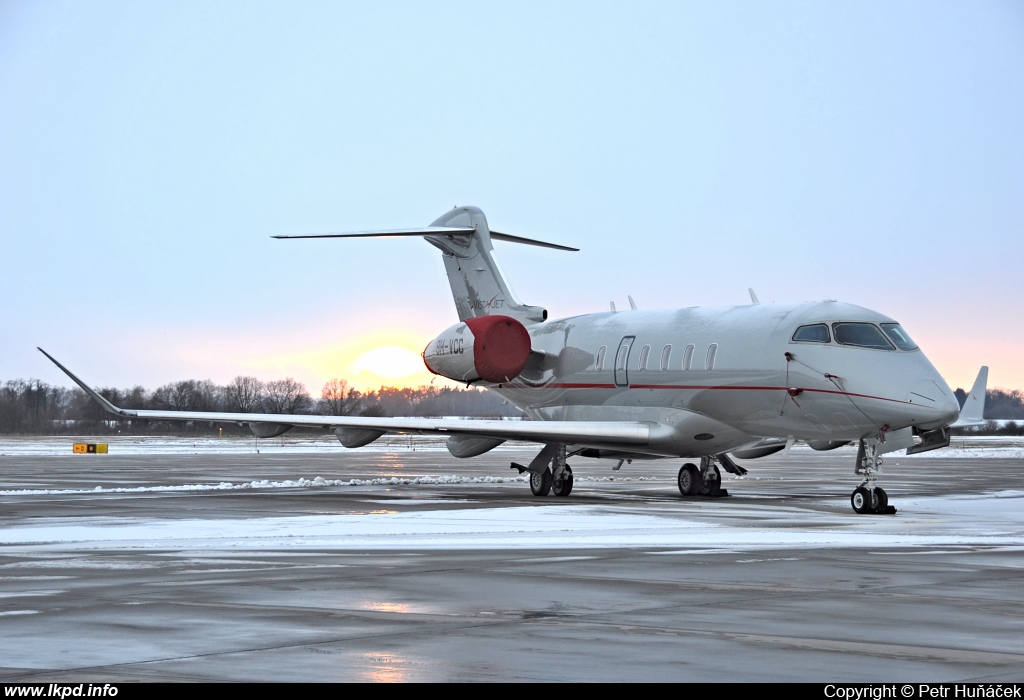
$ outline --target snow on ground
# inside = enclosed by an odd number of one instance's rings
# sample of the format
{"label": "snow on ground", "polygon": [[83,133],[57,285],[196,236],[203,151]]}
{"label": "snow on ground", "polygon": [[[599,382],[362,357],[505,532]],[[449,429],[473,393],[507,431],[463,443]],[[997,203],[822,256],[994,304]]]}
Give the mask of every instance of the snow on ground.
{"label": "snow on ground", "polygon": [[[538,549],[644,547],[676,553],[818,548],[970,547],[1024,549],[1024,490],[902,500],[896,517],[864,517],[846,511],[845,497],[819,502],[814,506],[842,504],[842,514],[829,509],[706,500],[678,504],[515,506],[511,507],[253,518],[160,519],[156,518],[51,518],[0,530],[0,551],[123,549],[291,550],[312,548],[348,550],[429,549]],[[332,480],[316,477],[291,480],[88,489],[0,491],[3,496],[136,494],[146,492],[252,489],[467,484],[520,484],[526,477],[440,475],[403,478]],[[254,449],[252,440],[229,439],[109,438],[113,454],[201,453],[220,454]],[[926,455],[951,459],[978,457],[1024,458],[1024,438],[956,438],[952,447]],[[72,438],[0,439],[0,454],[62,454],[71,459],[103,459],[70,454]],[[262,440],[260,450],[299,453],[342,450],[333,439]],[[378,451],[445,450],[443,439],[403,438],[376,446]],[[658,480],[647,477],[580,477],[578,481],[631,481]]]}
{"label": "snow on ground", "polygon": [[325,479],[319,476],[312,479],[303,478],[279,481],[261,480],[239,483],[223,482],[212,484],[163,485],[139,487],[123,487],[107,488],[100,486],[90,489],[38,489],[0,490],[0,496],[67,495],[94,493],[123,493],[211,491],[286,488],[313,488],[333,486],[393,486],[418,485],[473,484],[477,483],[488,484],[521,483],[526,481],[526,477],[464,477],[456,475],[443,475],[434,477],[403,478],[397,477],[369,479],[351,479],[347,480]]}
{"label": "snow on ground", "polygon": [[[106,487],[98,486],[88,489],[26,489],[0,490],[0,496],[68,495],[98,493],[123,493],[213,491],[255,489],[300,488],[375,486],[439,485],[526,483],[527,476],[498,477],[490,476],[469,477],[457,475],[406,477],[384,477],[372,479],[325,479],[321,477],[277,481],[261,480],[237,483],[227,482],[208,484],[163,485],[139,487]],[[647,476],[629,477],[614,476],[610,477],[574,476],[574,482],[639,482],[658,481],[674,483],[674,479]]]}
{"label": "snow on ground", "polygon": [[[46,436],[38,437],[0,438],[0,456],[69,456],[77,458],[91,458],[87,455],[74,455],[72,449],[73,443],[108,443],[109,454],[132,455],[186,454],[254,454],[258,452],[269,454],[327,454],[347,451],[333,436],[304,436],[263,439],[230,437],[226,438],[203,438],[160,436],[151,437],[143,436]],[[446,451],[445,438],[393,436],[383,438],[359,450],[375,452],[434,450]],[[509,449],[503,445],[497,449]]]}
{"label": "snow on ground", "polygon": [[[152,437],[140,436],[60,436],[0,438],[0,456],[64,456],[77,459],[88,459],[94,456],[72,454],[72,445],[77,442],[108,443],[110,454],[125,455],[191,454],[253,454],[258,451],[265,454],[343,454],[347,452],[333,436],[298,436],[258,440],[251,438],[198,438],[163,436]],[[915,455],[906,455],[901,451],[889,456],[903,458],[938,458],[953,459],[978,457],[1024,459],[1024,437],[982,436],[958,436],[953,438],[949,447]],[[447,453],[444,437],[406,436],[385,436],[373,444],[363,447],[358,451],[377,452],[436,451]],[[496,451],[530,449],[533,445],[508,441]],[[815,454],[807,445],[797,444],[792,449],[795,454]],[[847,446],[832,454],[856,453],[856,446]]]}
{"label": "snow on ground", "polygon": [[814,548],[980,547],[1024,550],[1024,492],[1003,492],[990,496],[924,498],[902,504],[910,514],[899,517],[868,517],[773,506],[730,503],[728,508],[710,500],[691,508],[590,505],[549,507],[521,506],[493,508],[235,519],[141,519],[79,518],[72,522],[56,518],[38,524],[5,528],[0,535],[0,550],[8,554],[45,549],[64,550],[169,549],[245,550],[250,549],[422,550],[429,549],[544,549],[628,547],[670,548],[672,552],[743,551]]}
{"label": "snow on ground", "polygon": [[[901,450],[886,457],[893,457],[914,459],[927,458],[956,459],[969,458],[1000,458],[1024,460],[1024,437],[984,436],[953,436],[949,447],[912,455],[907,455]],[[856,452],[855,447],[843,448]]]}

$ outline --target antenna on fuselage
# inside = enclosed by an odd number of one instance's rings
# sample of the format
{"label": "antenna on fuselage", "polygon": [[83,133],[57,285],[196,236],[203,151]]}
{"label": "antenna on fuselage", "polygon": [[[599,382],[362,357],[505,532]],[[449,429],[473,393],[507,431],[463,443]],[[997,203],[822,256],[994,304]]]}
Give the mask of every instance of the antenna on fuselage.
{"label": "antenna on fuselage", "polygon": [[614,301],[610,301],[610,310],[612,313],[616,313],[617,311]]}
{"label": "antenna on fuselage", "polygon": [[637,310],[638,307],[631,296],[632,295],[627,295],[628,300],[631,308],[633,310]]}
{"label": "antenna on fuselage", "polygon": [[758,298],[752,287],[747,289],[750,295],[751,301],[753,305],[759,305],[760,303]]}

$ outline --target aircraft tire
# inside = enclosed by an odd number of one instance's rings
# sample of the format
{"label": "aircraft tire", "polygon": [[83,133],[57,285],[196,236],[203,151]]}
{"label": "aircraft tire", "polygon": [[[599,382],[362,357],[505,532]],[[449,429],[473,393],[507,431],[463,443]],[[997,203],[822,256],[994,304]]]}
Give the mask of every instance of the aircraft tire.
{"label": "aircraft tire", "polygon": [[865,487],[858,487],[851,495],[851,504],[855,512],[859,514],[865,514],[874,512],[871,493]]}
{"label": "aircraft tire", "polygon": [[693,496],[698,494],[702,481],[699,469],[693,463],[687,463],[682,466],[679,471],[677,477],[677,484],[681,494],[685,497]]}
{"label": "aircraft tire", "polygon": [[555,496],[562,497],[567,497],[571,493],[573,486],[573,475],[570,467],[566,465],[563,478],[559,481],[552,481],[552,490]]}
{"label": "aircraft tire", "polygon": [[876,487],[874,493],[875,499],[874,510],[884,510],[888,505],[887,493],[880,487]]}
{"label": "aircraft tire", "polygon": [[547,468],[540,474],[533,472],[530,473],[530,486],[533,496],[542,497],[546,496],[550,493],[552,485],[552,472]]}
{"label": "aircraft tire", "polygon": [[699,495],[709,497],[717,496],[721,488],[721,474],[716,465],[712,467],[712,472],[708,475],[712,477],[706,480],[702,479],[699,486]]}

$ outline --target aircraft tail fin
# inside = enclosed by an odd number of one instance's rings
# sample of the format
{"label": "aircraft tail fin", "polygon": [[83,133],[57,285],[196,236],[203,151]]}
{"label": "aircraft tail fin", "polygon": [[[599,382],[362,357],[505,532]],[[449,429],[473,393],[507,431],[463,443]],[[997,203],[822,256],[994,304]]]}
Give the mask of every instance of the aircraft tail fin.
{"label": "aircraft tail fin", "polygon": [[525,323],[541,322],[547,319],[547,310],[541,307],[526,305],[517,300],[507,283],[493,255],[492,239],[569,251],[578,249],[528,238],[491,231],[482,210],[468,206],[456,208],[444,214],[427,227],[416,229],[382,230],[332,234],[285,236],[272,236],[279,239],[306,238],[388,237],[420,236],[442,251],[449,282],[460,320],[490,315],[506,315]]}
{"label": "aircraft tail fin", "polygon": [[982,425],[984,421],[984,413],[989,367],[982,366],[971,390],[961,408],[959,419],[949,427],[960,427],[976,425]]}

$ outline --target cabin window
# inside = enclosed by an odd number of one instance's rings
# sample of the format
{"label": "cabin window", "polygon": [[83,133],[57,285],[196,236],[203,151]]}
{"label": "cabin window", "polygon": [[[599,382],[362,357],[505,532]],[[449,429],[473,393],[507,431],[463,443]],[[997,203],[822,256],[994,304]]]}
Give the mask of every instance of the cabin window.
{"label": "cabin window", "polygon": [[910,338],[904,329],[897,323],[884,323],[880,326],[892,342],[901,350],[910,351],[919,348]]}
{"label": "cabin window", "polygon": [[599,349],[596,356],[595,367],[597,371],[602,371],[607,347],[603,345]]}
{"label": "cabin window", "polygon": [[630,348],[630,344],[624,344],[619,347],[616,360],[616,370],[621,372],[626,370],[626,364]]}
{"label": "cabin window", "polygon": [[651,347],[650,345],[644,345],[641,349],[638,366],[638,370],[647,370],[648,363]]}
{"label": "cabin window", "polygon": [[692,358],[695,348],[694,344],[688,344],[684,350],[682,362],[682,370],[687,371],[691,369]]}
{"label": "cabin window", "polygon": [[664,347],[661,357],[660,368],[663,372],[669,369],[671,355],[672,349],[672,345],[670,344]]}
{"label": "cabin window", "polygon": [[894,350],[893,346],[886,338],[877,326],[870,323],[838,322],[831,325],[837,343],[849,346],[886,350]]}
{"label": "cabin window", "polygon": [[823,323],[800,326],[793,335],[792,340],[799,342],[830,343],[831,340],[827,325]]}
{"label": "cabin window", "polygon": [[718,346],[717,344],[711,344],[708,349],[706,357],[705,366],[706,370],[710,371],[714,369],[715,362]]}

